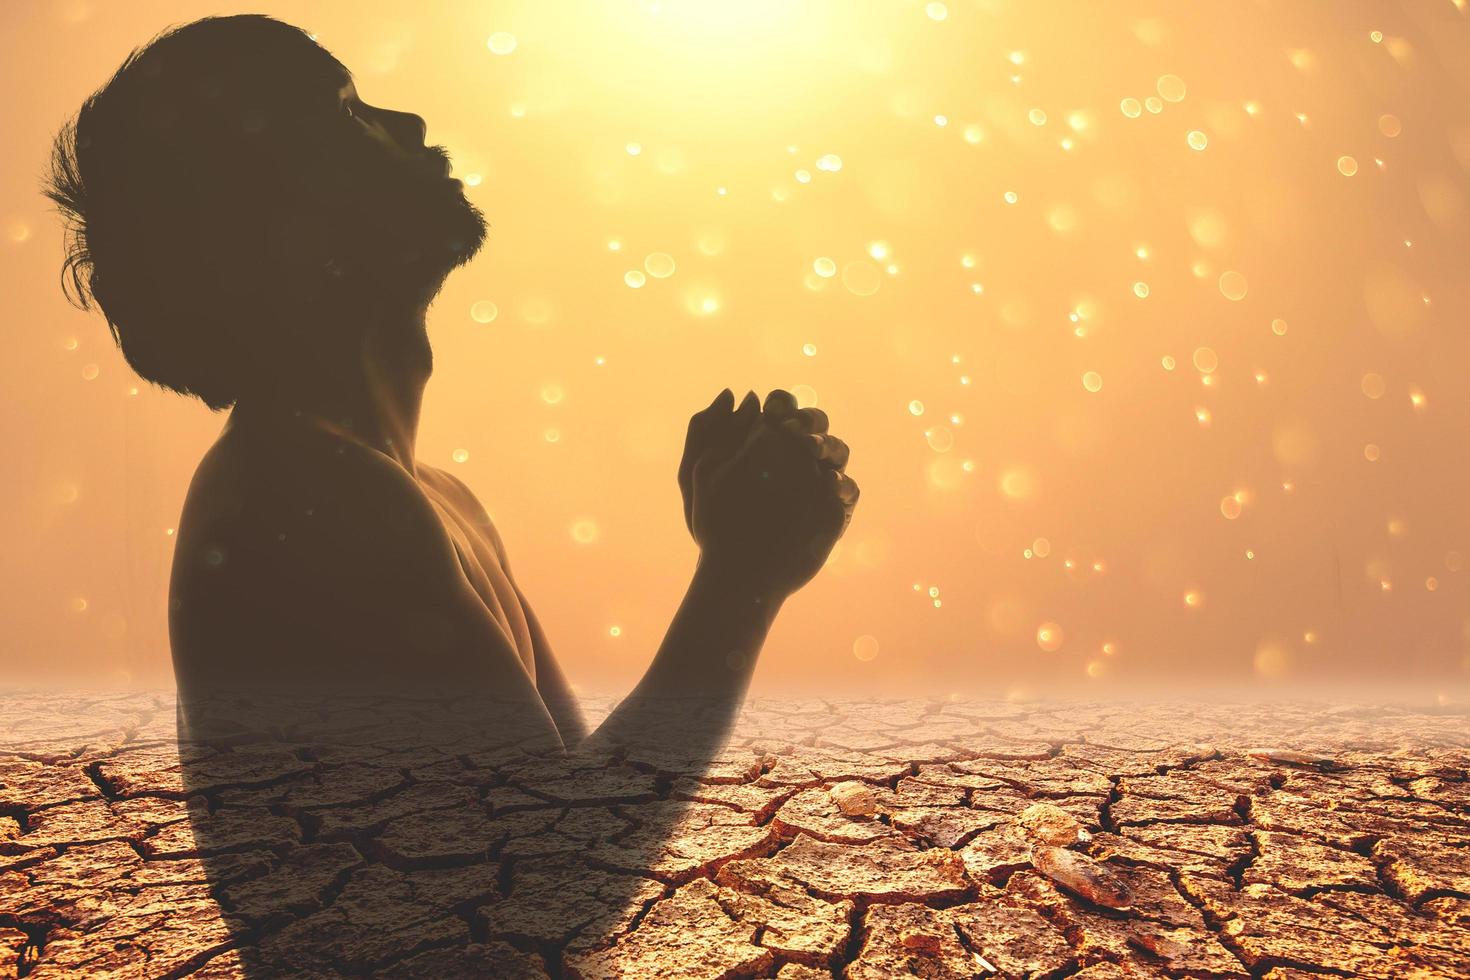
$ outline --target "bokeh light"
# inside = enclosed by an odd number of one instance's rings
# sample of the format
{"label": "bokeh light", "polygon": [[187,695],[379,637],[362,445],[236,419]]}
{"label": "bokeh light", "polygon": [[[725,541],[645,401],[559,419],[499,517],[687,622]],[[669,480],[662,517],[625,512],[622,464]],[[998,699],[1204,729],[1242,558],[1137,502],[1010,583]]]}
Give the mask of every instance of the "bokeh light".
{"label": "bokeh light", "polygon": [[[427,315],[435,357],[416,451],[468,484],[493,513],[519,581],[570,674],[593,690],[624,691],[643,664],[632,651],[663,632],[695,558],[673,481],[689,418],[719,391],[788,389],[848,443],[863,498],[841,547],[782,618],[756,674],[757,691],[850,684],[885,693],[955,677],[981,686],[1102,690],[1215,680],[1279,687],[1322,680],[1466,683],[1470,470],[1460,457],[1470,400],[1460,377],[1470,355],[1463,256],[1470,253],[1470,130],[1458,105],[1464,73],[1445,39],[1463,36],[1466,15],[1450,3],[1404,6],[1391,26],[1368,0],[1324,7],[1073,5],[1066,16],[1017,0],[876,5],[700,0],[590,4],[419,5],[383,19],[345,3],[286,0],[271,12],[307,27],[356,73],[364,100],[421,114],[491,226],[485,250],[451,276]],[[76,24],[45,3],[5,15],[8,39],[28,56],[0,66],[13,98],[0,196],[0,279],[16,334],[1,369],[10,404],[0,423],[18,458],[6,489],[5,675],[37,663],[86,676],[121,666],[140,679],[169,679],[165,596],[188,478],[225,419],[137,379],[114,348],[102,318],[68,308],[58,290],[60,230],[36,190],[36,165],[56,128],[132,49],[161,28],[214,11],[192,0],[139,0]]]}

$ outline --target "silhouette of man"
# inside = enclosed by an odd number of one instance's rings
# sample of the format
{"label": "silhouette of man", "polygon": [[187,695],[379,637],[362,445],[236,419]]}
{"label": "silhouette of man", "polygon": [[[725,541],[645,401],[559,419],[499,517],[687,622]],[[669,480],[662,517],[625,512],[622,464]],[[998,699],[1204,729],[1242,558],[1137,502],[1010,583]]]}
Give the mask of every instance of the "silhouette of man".
{"label": "silhouette of man", "polygon": [[[70,244],[62,281],[83,308],[95,301],[128,362],[142,378],[232,412],[195,472],[179,524],[169,601],[171,647],[182,703],[242,692],[443,692],[487,694],[521,706],[567,750],[583,744],[588,732],[542,627],[514,578],[502,538],[467,485],[414,457],[420,404],[432,363],[425,312],[450,271],[474,257],[486,236],[485,220],[463,195],[443,148],[427,146],[421,117],[364,102],[346,68],[301,30],[261,15],[204,19],[164,33],[133,53],[57,137],[47,192],[69,220]],[[726,706],[708,733],[715,742],[746,688],[765,637],[783,601],[817,573],[849,522],[859,491],[845,471],[849,451],[818,408],[799,409],[788,392],[748,393],[737,410],[729,388],[690,420],[679,476],[688,527],[700,550],[691,585],[644,679],[602,727],[607,736],[625,737],[649,721],[642,704],[690,697]]]}
{"label": "silhouette of man", "polygon": [[99,305],[127,361],[143,378],[232,412],[196,470],[179,523],[169,596],[170,638],[179,692],[179,762],[193,845],[231,938],[209,963],[216,976],[518,976],[577,975],[618,943],[668,869],[667,841],[701,832],[672,783],[700,777],[724,745],[765,638],[784,600],[817,573],[850,520],[858,489],[844,471],[849,452],[818,409],[798,409],[787,391],[736,401],[728,388],[690,419],[678,480],[699,557],[688,592],[643,679],[591,734],[489,517],[465,484],[414,457],[421,399],[432,367],[425,312],[449,272],[477,253],[487,229],[418,116],[364,103],[345,68],[301,30],[260,15],[210,18],[167,32],[132,54],[57,137],[48,192],[70,222],[63,282],[80,306]]}

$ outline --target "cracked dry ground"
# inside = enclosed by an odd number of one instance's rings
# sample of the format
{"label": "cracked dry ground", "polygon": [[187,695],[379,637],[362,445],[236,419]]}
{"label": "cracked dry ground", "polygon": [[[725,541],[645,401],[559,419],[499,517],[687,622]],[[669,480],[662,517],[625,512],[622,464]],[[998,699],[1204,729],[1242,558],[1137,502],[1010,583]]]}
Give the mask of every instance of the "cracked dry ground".
{"label": "cracked dry ground", "polygon": [[[0,976],[376,976],[941,977],[1470,977],[1470,752],[1464,715],[1345,705],[1033,704],[969,701],[751,701],[717,759],[687,760],[677,745],[625,752],[597,767],[566,770],[511,748],[377,736],[334,750],[288,731],[179,747],[171,694],[15,695],[0,704]],[[588,704],[593,721],[612,703]]]}

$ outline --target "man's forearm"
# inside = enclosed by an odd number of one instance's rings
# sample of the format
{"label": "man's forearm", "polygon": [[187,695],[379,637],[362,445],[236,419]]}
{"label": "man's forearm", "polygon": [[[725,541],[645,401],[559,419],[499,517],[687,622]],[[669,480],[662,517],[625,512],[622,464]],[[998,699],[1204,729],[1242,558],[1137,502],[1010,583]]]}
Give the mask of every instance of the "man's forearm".
{"label": "man's forearm", "polygon": [[664,728],[671,721],[684,723],[690,749],[713,749],[723,740],[746,693],[758,656],[786,596],[768,593],[748,585],[722,567],[701,557],[687,592],[652,663],[638,685],[581,747],[587,749],[636,740],[640,733]]}

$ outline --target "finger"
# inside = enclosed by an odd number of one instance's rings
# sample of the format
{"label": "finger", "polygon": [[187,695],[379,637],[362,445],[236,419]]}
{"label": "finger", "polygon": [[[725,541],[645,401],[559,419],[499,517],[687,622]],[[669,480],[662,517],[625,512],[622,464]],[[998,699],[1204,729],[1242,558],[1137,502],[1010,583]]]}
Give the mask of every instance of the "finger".
{"label": "finger", "polygon": [[824,538],[832,542],[841,537],[850,524],[854,508],[849,504],[844,502],[840,495],[827,498],[814,514],[818,529],[816,535],[818,539]]}
{"label": "finger", "polygon": [[769,455],[772,442],[786,442],[786,438],[775,438],[772,433],[772,427],[759,423],[763,417],[757,412],[747,411],[747,402],[741,405],[740,410],[735,413],[735,425],[739,426],[738,441],[735,445],[735,454],[742,456]]}
{"label": "finger", "polygon": [[731,389],[725,388],[717,395],[707,407],[693,414],[690,421],[715,417],[729,412],[734,404],[734,398]]}
{"label": "finger", "polygon": [[829,421],[825,412],[817,408],[803,408],[797,410],[791,415],[780,419],[778,424],[795,432],[803,433],[818,434],[827,432]]}
{"label": "finger", "polygon": [[764,405],[764,414],[774,421],[780,421],[793,415],[797,410],[796,398],[788,391],[781,389],[773,389],[767,395]]}
{"label": "finger", "polygon": [[795,435],[777,426],[758,424],[753,426],[735,456],[741,468],[753,473],[762,473],[763,484],[768,488],[785,488],[784,492],[804,493],[814,486],[824,468],[816,461],[817,449],[812,435]]}
{"label": "finger", "polygon": [[691,423],[689,440],[697,452],[709,448],[722,448],[733,454],[742,446],[761,417],[758,398],[753,391],[748,392],[738,408],[733,412],[728,411],[729,405],[733,403],[733,394],[726,389],[713,407],[705,411],[713,414],[699,413]]}
{"label": "finger", "polygon": [[735,411],[735,415],[743,421],[752,416],[759,417],[761,405],[760,400],[754,391],[750,389],[744,397]]}
{"label": "finger", "polygon": [[758,395],[752,390],[748,390],[745,396],[743,397],[737,410],[740,411],[746,411],[760,408],[760,400]]}
{"label": "finger", "polygon": [[848,475],[838,470],[829,470],[833,475],[834,488],[838,498],[848,510],[855,506],[860,496],[860,489],[857,483]]}
{"label": "finger", "polygon": [[714,443],[719,441],[721,432],[729,425],[734,398],[732,390],[726,387],[715,397],[707,408],[695,413],[690,419],[686,436],[684,453],[678,470],[677,479],[684,501],[686,523],[692,531],[692,504],[693,470],[696,458]]}
{"label": "finger", "polygon": [[806,432],[794,419],[785,421],[779,427],[789,433],[794,444],[799,445],[804,453],[813,460],[820,460],[824,435]]}
{"label": "finger", "polygon": [[823,465],[840,470],[846,466],[850,457],[850,449],[842,439],[826,433],[807,433],[793,420],[787,420],[779,426],[796,436],[802,446],[813,458]]}
{"label": "finger", "polygon": [[733,403],[733,393],[727,388],[720,392],[706,408],[695,413],[689,418],[688,437],[697,437],[709,433],[721,419],[727,418]]}
{"label": "finger", "polygon": [[830,434],[819,434],[813,437],[819,440],[818,462],[841,471],[848,463],[850,456],[850,449],[844,440]]}

